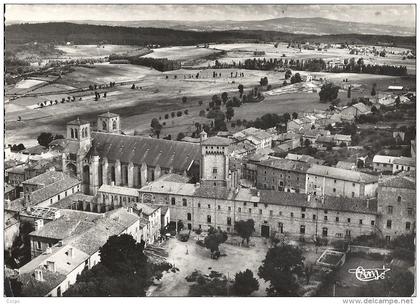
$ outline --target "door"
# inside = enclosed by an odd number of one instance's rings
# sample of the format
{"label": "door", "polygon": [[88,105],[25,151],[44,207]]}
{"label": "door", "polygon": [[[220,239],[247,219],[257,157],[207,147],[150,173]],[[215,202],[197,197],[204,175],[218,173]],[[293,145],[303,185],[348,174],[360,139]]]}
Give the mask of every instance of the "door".
{"label": "door", "polygon": [[267,225],[262,225],[261,228],[261,236],[268,238],[269,236],[270,231],[270,227]]}

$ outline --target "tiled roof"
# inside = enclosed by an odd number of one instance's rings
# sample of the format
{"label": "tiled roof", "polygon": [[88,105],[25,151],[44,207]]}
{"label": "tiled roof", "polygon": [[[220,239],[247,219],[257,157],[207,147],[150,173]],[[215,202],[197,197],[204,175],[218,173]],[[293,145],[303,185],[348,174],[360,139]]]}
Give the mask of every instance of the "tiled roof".
{"label": "tiled roof", "polygon": [[337,134],[334,135],[334,140],[339,141],[351,141],[351,135]]}
{"label": "tiled roof", "polygon": [[159,207],[146,204],[142,203],[135,203],[134,206],[137,211],[141,211],[142,214],[149,216],[153,214]]}
{"label": "tiled roof", "polygon": [[405,176],[383,176],[380,180],[379,182],[379,186],[389,187],[398,188],[411,189],[415,190],[416,188],[416,183],[415,178],[413,178]]}
{"label": "tiled roof", "polygon": [[189,180],[189,178],[178,174],[170,173],[171,174],[166,174],[159,177],[157,180],[160,181],[174,182],[181,183],[187,183]]}
{"label": "tiled roof", "polygon": [[375,155],[372,162],[375,163],[392,164],[394,159],[398,158],[397,157],[391,156],[379,155]]}
{"label": "tiled roof", "polygon": [[56,287],[66,279],[66,275],[60,273],[48,271],[45,267],[41,268],[43,275],[43,281],[39,281],[35,280],[34,271],[26,273],[24,273],[19,276],[19,280],[22,284],[22,296],[35,297],[39,297],[47,295],[50,291]]}
{"label": "tiled roof", "polygon": [[93,196],[84,194],[80,192],[78,192],[66,197],[51,205],[49,206],[52,207],[63,209],[70,209],[73,203],[80,201],[83,201],[92,202],[95,197]]}
{"label": "tiled roof", "polygon": [[30,179],[24,181],[23,183],[26,184],[41,185],[45,185],[45,186],[53,183],[57,181],[58,180],[62,180],[63,178],[67,176],[62,172],[54,171],[48,171],[44,173]]}
{"label": "tiled roof", "polygon": [[104,184],[99,188],[98,192],[100,192],[116,194],[128,196],[138,197],[139,194],[138,189],[120,186],[113,186]]}
{"label": "tiled roof", "polygon": [[215,145],[226,146],[230,145],[233,141],[230,139],[222,137],[216,136],[212,137],[210,137],[203,141],[202,144],[205,145]]}
{"label": "tiled roof", "polygon": [[301,173],[306,173],[306,172],[310,167],[311,166],[307,163],[293,160],[283,159],[279,159],[275,158],[277,159],[270,159],[261,161],[258,165],[259,166],[264,166],[278,169],[285,170],[295,171]]}
{"label": "tiled roof", "polygon": [[31,193],[30,198],[30,204],[35,205],[67,190],[71,189],[71,188],[80,184],[80,181],[75,178],[69,176],[65,176],[64,178],[35,191]]}
{"label": "tiled roof", "polygon": [[404,165],[414,167],[416,166],[416,162],[414,158],[402,157],[398,157],[393,160],[393,164]]}
{"label": "tiled roof", "polygon": [[220,199],[232,199],[233,194],[227,187],[213,186],[200,185],[195,191],[193,195],[197,197],[205,198]]}
{"label": "tiled roof", "polygon": [[25,165],[23,164],[21,165],[20,165],[13,167],[7,169],[6,172],[9,173],[20,174],[24,174],[25,170]]}
{"label": "tiled roof", "polygon": [[351,106],[357,109],[357,110],[363,114],[366,113],[370,113],[371,111],[371,109],[367,106],[364,104],[360,102],[361,103],[358,103]]}
{"label": "tiled roof", "polygon": [[142,187],[140,190],[141,193],[152,193],[173,194],[189,196],[193,195],[197,187],[193,184],[164,181],[157,180],[150,183]]}
{"label": "tiled roof", "polygon": [[201,156],[200,145],[191,143],[150,138],[135,136],[131,136],[96,132],[92,132],[93,143],[100,157],[105,157],[112,161],[119,160],[125,163],[132,162],[139,165],[146,162],[146,165],[154,167],[158,165],[162,168],[172,168],[177,171],[182,171],[187,170],[193,161],[199,161]]}
{"label": "tiled roof", "polygon": [[351,162],[342,161],[338,161],[335,167],[338,168],[346,169],[349,170],[353,170],[351,169],[355,168],[355,164]]}
{"label": "tiled roof", "polygon": [[308,169],[307,173],[319,176],[323,176],[329,178],[337,179],[361,183],[374,183],[378,181],[378,177],[363,173],[356,171],[337,168],[326,166],[321,165],[313,164],[311,168]]}

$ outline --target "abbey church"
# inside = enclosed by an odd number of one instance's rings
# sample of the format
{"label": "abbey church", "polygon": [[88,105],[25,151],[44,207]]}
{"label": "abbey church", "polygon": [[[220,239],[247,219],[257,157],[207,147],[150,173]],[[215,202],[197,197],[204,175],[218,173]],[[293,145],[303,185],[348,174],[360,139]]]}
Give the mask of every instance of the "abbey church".
{"label": "abbey church", "polygon": [[62,171],[75,175],[81,180],[84,193],[95,195],[102,184],[140,188],[148,182],[154,181],[164,174],[174,173],[188,177],[190,181],[197,183],[200,179],[215,186],[226,185],[230,176],[227,150],[230,140],[223,138],[215,137],[207,138],[207,134],[203,131],[200,136],[201,140],[200,144],[175,141],[138,136],[122,135],[120,128],[120,119],[119,115],[108,112],[97,116],[97,130],[93,132],[90,122],[78,119],[67,123],[66,138],[62,146]]}

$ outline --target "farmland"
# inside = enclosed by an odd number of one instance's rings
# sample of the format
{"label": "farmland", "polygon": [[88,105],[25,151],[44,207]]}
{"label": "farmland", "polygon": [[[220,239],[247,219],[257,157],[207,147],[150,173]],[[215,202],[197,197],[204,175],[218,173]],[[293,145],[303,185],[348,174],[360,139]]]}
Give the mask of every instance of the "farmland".
{"label": "farmland", "polygon": [[[326,109],[328,105],[319,102],[318,92],[324,80],[332,81],[340,86],[339,97],[344,105],[348,102],[346,87],[352,85],[352,97],[369,96],[373,84],[377,84],[377,92],[385,91],[389,85],[401,85],[415,89],[415,77],[399,77],[378,75],[343,73],[338,74],[322,72],[299,72],[303,74],[310,74],[314,80],[305,84],[291,85],[281,88],[284,78],[284,72],[272,71],[229,69],[206,69],[210,62],[207,57],[213,55],[219,56],[219,60],[231,61],[237,58],[253,58],[253,51],[265,51],[264,57],[280,58],[284,53],[287,58],[311,58],[315,57],[332,58],[349,58],[348,50],[332,49],[325,51],[287,49],[287,44],[280,43],[276,49],[273,44],[218,44],[205,48],[193,46],[159,48],[144,56],[158,58],[163,57],[182,61],[185,65],[200,63],[187,68],[165,72],[160,72],[153,69],[136,65],[100,63],[92,65],[72,66],[69,72],[63,74],[57,79],[44,75],[33,79],[28,79],[15,85],[6,87],[6,94],[18,94],[17,99],[11,99],[5,107],[6,143],[33,143],[40,131],[55,130],[62,133],[64,129],[63,121],[72,119],[77,116],[94,121],[97,114],[110,110],[122,115],[122,128],[129,133],[138,132],[148,134],[151,119],[173,111],[189,111],[185,118],[189,123],[197,122],[199,112],[206,109],[212,96],[226,91],[230,97],[238,96],[238,85],[243,84],[245,93],[258,85],[261,78],[267,77],[271,89],[261,93],[266,97],[262,102],[245,104],[235,110],[234,119],[254,119],[266,113],[279,113],[299,111],[312,111],[316,109]],[[128,52],[139,50],[137,46],[126,46],[106,45],[102,48],[90,45],[56,47],[67,56],[104,56],[109,53]],[[171,134],[173,138],[178,133],[188,129],[183,125],[169,120],[162,131],[162,135]],[[107,92],[107,97],[94,101],[94,92],[88,89],[89,85],[103,85],[117,81],[117,87],[97,90],[101,93]],[[41,109],[37,108],[39,103],[64,99],[74,95],[77,100],[45,107]],[[375,57],[375,61],[396,59],[402,56],[393,55],[384,59]],[[410,63],[415,64],[415,60],[404,60],[406,64]],[[183,96],[187,97],[187,103],[180,102]],[[19,115],[23,121],[17,122]],[[24,93],[32,95],[18,96]],[[135,89],[130,89],[134,83]],[[198,101],[203,101],[201,107]]]}

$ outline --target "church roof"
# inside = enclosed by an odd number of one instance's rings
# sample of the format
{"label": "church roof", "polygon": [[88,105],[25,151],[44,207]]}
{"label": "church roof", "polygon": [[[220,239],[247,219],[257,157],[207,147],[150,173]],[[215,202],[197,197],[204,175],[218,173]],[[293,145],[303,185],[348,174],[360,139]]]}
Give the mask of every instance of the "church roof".
{"label": "church roof", "polygon": [[108,158],[108,160],[119,160],[125,163],[133,162],[135,164],[140,164],[144,163],[150,166],[154,167],[158,165],[162,168],[172,168],[176,171],[181,171],[188,170],[193,161],[200,161],[200,146],[196,144],[184,142],[135,136],[131,136],[97,132],[92,132],[93,144],[95,146],[99,156]]}
{"label": "church roof", "polygon": [[108,110],[108,112],[98,115],[98,117],[102,117],[109,118],[118,117],[119,115],[114,113],[110,113]]}

